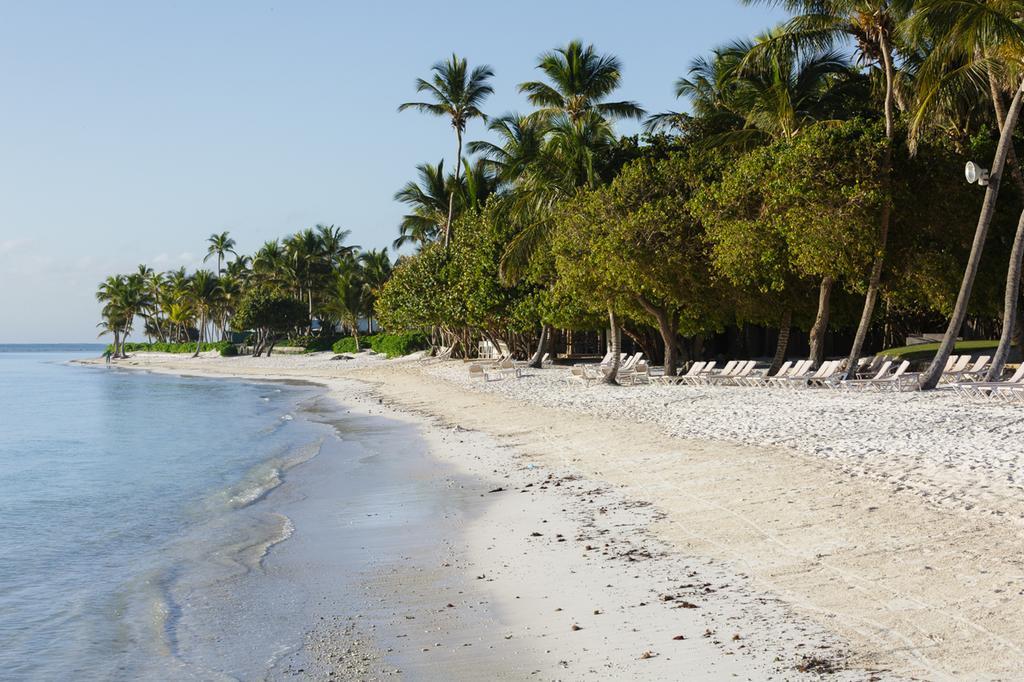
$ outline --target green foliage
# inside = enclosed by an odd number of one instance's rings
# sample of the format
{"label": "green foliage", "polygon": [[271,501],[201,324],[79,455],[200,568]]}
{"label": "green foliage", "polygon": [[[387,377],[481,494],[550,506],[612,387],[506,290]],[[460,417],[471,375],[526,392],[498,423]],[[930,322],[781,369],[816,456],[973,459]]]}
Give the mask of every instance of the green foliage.
{"label": "green foliage", "polygon": [[285,294],[267,287],[253,287],[242,297],[232,323],[233,328],[239,331],[250,329],[263,329],[273,333],[285,333],[292,329],[303,326],[307,319],[307,312],[302,303]]}
{"label": "green foliage", "polygon": [[[388,334],[380,334],[360,337],[360,346],[369,347],[374,351],[385,355],[389,358],[402,356],[428,348],[429,342],[425,335],[418,333]],[[336,353],[357,353],[355,337],[345,337],[335,342],[332,349]]]}
{"label": "green foliage", "polygon": [[[334,342],[331,349],[335,353],[353,353],[358,352],[356,345],[356,341],[354,337],[344,337]],[[362,343],[365,339],[365,337],[361,337],[360,342]]]}
{"label": "green foliage", "polygon": [[428,341],[425,335],[418,333],[407,333],[403,334],[378,334],[369,338],[370,345],[373,351],[386,355],[388,358],[404,356],[417,351],[426,349],[429,345]]}
{"label": "green foliage", "polygon": [[862,289],[878,242],[877,222],[883,199],[879,169],[886,139],[877,125],[860,121],[814,125],[792,140],[785,139],[749,152],[725,170],[720,181],[699,189],[690,206],[704,223],[713,266],[720,275],[743,292],[746,305],[740,305],[740,318],[756,322],[774,322],[783,306],[806,312],[815,304],[811,291],[819,280],[830,277],[850,290]]}
{"label": "green foliage", "polygon": [[[145,343],[139,343],[125,343],[123,348],[124,352],[155,352],[181,354],[196,352],[196,342],[180,343],[167,343],[163,342]],[[221,356],[229,357],[237,355],[237,346],[224,340],[219,342],[205,342],[200,345],[200,352],[218,351]],[[107,351],[113,352],[113,345],[108,345]]]}

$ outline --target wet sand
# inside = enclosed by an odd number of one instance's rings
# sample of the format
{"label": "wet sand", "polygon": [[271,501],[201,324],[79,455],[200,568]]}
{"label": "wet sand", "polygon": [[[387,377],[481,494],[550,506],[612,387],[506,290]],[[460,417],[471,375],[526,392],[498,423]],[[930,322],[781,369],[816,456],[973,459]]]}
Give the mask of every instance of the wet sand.
{"label": "wet sand", "polygon": [[[536,432],[516,414],[474,408],[473,395],[457,402],[437,385],[409,374],[400,382],[382,366],[358,382],[299,371],[271,373],[238,363],[238,373],[192,361],[152,366],[139,357],[137,367],[177,373],[248,376],[262,379],[309,379],[328,387],[328,397],[316,402],[316,419],[336,425],[345,457],[332,455],[332,446],[293,471],[267,501],[293,522],[294,533],[268,553],[248,603],[270,619],[276,600],[259,601],[260,582],[291,590],[307,627],[300,646],[274,654],[271,679],[673,679],[810,679],[826,673],[833,679],[890,679],[896,675],[864,662],[842,637],[784,600],[748,571],[748,564],[675,545],[664,531],[679,524],[671,509],[654,503],[605,475],[580,449],[595,442],[580,437],[560,444],[546,422]],[[591,428],[592,439],[603,433],[591,423],[570,419],[566,428]],[[532,435],[554,439],[545,453]]]}

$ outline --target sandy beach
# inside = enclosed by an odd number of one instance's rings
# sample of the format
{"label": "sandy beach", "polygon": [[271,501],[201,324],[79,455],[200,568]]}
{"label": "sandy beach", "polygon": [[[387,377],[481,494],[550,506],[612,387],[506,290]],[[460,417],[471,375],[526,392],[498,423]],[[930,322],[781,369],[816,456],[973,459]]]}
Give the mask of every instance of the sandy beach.
{"label": "sandy beach", "polygon": [[368,679],[391,674],[422,680],[447,675],[556,679],[646,679],[797,678],[829,671],[836,679],[1013,679],[1024,661],[1022,504],[1019,477],[1024,421],[1015,407],[963,402],[943,394],[851,395],[822,391],[668,387],[584,387],[567,383],[565,368],[529,372],[522,378],[486,384],[469,378],[462,362],[387,361],[365,354],[352,361],[321,354],[253,359],[139,354],[118,365],[156,371],[270,379],[303,379],[323,384],[339,405],[414,423],[439,463],[436,484],[453,486],[464,503],[441,522],[446,543],[368,577],[366,589],[383,601],[375,614],[339,614],[312,630],[306,654],[325,678],[341,662]]}

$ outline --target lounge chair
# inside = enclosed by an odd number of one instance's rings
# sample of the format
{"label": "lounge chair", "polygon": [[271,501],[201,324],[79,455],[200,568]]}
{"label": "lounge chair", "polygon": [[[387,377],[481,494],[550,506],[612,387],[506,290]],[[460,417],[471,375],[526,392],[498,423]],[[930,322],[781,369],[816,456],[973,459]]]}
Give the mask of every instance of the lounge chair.
{"label": "lounge chair", "polygon": [[858,388],[873,381],[878,380],[888,375],[892,365],[892,360],[884,360],[873,377],[864,379],[848,379],[840,381],[830,385],[830,387],[836,388],[849,389]]}
{"label": "lounge chair", "polygon": [[[910,365],[910,361],[902,361],[892,374],[879,376],[869,380],[865,380],[856,382],[854,387],[871,390],[903,390],[903,388],[910,386],[916,386],[917,381],[917,377],[913,375],[908,376],[904,376]],[[843,382],[846,383],[855,383],[853,382]]]}
{"label": "lounge chair", "polygon": [[959,374],[967,370],[971,360],[971,355],[958,356],[955,362],[947,362],[938,382],[942,383],[950,383],[956,381]]}
{"label": "lounge chair", "polygon": [[717,364],[717,361],[710,361],[705,363],[701,369],[694,374],[692,371],[680,377],[677,384],[696,385],[703,383],[705,375],[710,375],[714,370]]}
{"label": "lounge chair", "polygon": [[1007,401],[1016,400],[1024,396],[1024,362],[1017,369],[1012,376],[1005,380],[999,381],[968,381],[951,383],[943,387],[952,390],[962,397],[967,398],[1001,399]]}
{"label": "lounge chair", "polygon": [[782,375],[778,374],[765,380],[765,385],[772,387],[785,385],[791,379],[809,378],[814,373],[812,369],[813,361],[809,360],[797,361],[786,374]]}
{"label": "lounge chair", "polygon": [[493,366],[483,368],[483,373],[485,381],[499,381],[512,376],[519,378],[522,376],[520,367],[516,366],[515,362],[511,358],[507,358]]}
{"label": "lounge chair", "polygon": [[810,386],[820,385],[838,373],[841,365],[843,361],[837,360],[832,361],[826,361],[821,364],[818,369],[809,375],[805,375],[794,377],[787,377],[780,380],[780,385],[792,388],[806,388]]}
{"label": "lounge chair", "polygon": [[731,375],[739,363],[735,360],[730,360],[716,373],[705,372],[698,376],[700,383],[709,383],[710,379],[714,377],[726,377]]}
{"label": "lounge chair", "polygon": [[970,368],[957,373],[954,380],[959,383],[983,380],[984,376],[987,372],[988,365],[990,364],[991,356],[987,355],[982,355],[970,367]]}
{"label": "lounge chair", "polygon": [[779,368],[774,375],[768,376],[767,372],[770,371],[770,368],[765,370],[762,374],[750,376],[740,383],[744,385],[755,387],[767,385],[767,381],[770,379],[784,376],[788,374],[793,364],[792,361],[785,361]]}
{"label": "lounge chair", "polygon": [[743,381],[749,377],[756,366],[757,361],[753,360],[739,362],[734,368],[732,372],[727,375],[721,374],[709,377],[706,380],[709,385],[741,385]]}
{"label": "lounge chair", "polygon": [[685,374],[673,376],[662,375],[651,378],[658,383],[667,384],[677,384],[681,382],[683,377],[697,376],[704,369],[705,363],[703,362],[693,362]]}

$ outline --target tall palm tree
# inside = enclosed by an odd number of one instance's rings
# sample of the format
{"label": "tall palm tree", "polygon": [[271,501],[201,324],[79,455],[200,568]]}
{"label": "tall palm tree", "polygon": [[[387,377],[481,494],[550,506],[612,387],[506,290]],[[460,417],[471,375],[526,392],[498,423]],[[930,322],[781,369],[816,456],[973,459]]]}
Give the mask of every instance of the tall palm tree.
{"label": "tall palm tree", "polygon": [[[468,122],[474,118],[487,119],[480,107],[488,96],[494,92],[488,81],[495,75],[492,69],[485,65],[475,67],[470,71],[466,60],[453,54],[447,62],[438,62],[432,67],[433,75],[431,81],[417,78],[416,85],[417,92],[428,93],[433,100],[429,102],[407,102],[400,105],[398,110],[402,111],[411,108],[436,116],[448,117],[457,137],[457,153],[455,159],[455,184],[458,185],[462,161],[463,136]],[[449,194],[447,219],[444,228],[444,244],[446,249],[450,240],[455,208],[455,193],[454,188]]]}
{"label": "tall palm tree", "polygon": [[[978,62],[994,61],[1018,70],[1024,65],[1024,25],[1020,22],[1024,6],[1019,0],[919,0],[912,22],[929,25],[933,43],[931,52],[918,77],[919,105],[915,123],[924,118],[931,100],[940,92],[955,63],[968,64],[964,68],[977,68]],[[989,227],[991,223],[1014,133],[1024,100],[1024,79],[1019,76],[1012,101],[1006,112],[972,246],[952,316],[934,360],[920,380],[920,388],[925,391],[935,388],[965,320],[972,291]],[[1017,299],[1019,295],[1020,265],[1024,252],[1024,217],[1023,215],[1011,254],[1004,306],[1003,329],[996,355],[1000,374],[1008,354],[1016,318]]]}
{"label": "tall palm tree", "polygon": [[203,258],[205,262],[216,254],[217,260],[217,269],[216,273],[219,277],[223,272],[222,263],[226,258],[227,254],[237,255],[235,250],[236,242],[229,236],[229,232],[225,231],[219,234],[213,234],[207,239],[208,245],[207,255]]}
{"label": "tall palm tree", "polygon": [[206,336],[206,328],[219,302],[221,291],[218,279],[215,274],[207,270],[197,270],[191,278],[189,286],[189,299],[198,319],[198,335],[196,349],[192,357],[198,356]]}
{"label": "tall palm tree", "polygon": [[907,19],[913,4],[911,0],[763,0],[741,0],[748,5],[761,4],[779,6],[795,13],[771,39],[761,45],[768,50],[780,43],[787,49],[832,49],[837,43],[852,42],[856,47],[859,62],[864,66],[880,68],[884,83],[883,109],[887,143],[880,170],[883,176],[883,191],[886,196],[881,207],[878,244],[870,273],[862,313],[847,362],[847,367],[855,367],[860,357],[877,300],[891,220],[892,168],[893,149],[895,142],[896,46],[900,24]]}
{"label": "tall palm tree", "polygon": [[579,124],[591,111],[608,120],[627,118],[640,119],[646,112],[634,101],[625,101],[610,102],[605,100],[621,85],[621,61],[613,55],[602,55],[597,53],[593,45],[583,45],[581,41],[573,40],[565,46],[543,53],[539,58],[537,66],[545,75],[549,82],[531,81],[519,84],[519,92],[526,93],[531,104],[537,107],[539,116],[548,118],[558,115],[566,115],[572,123]]}

